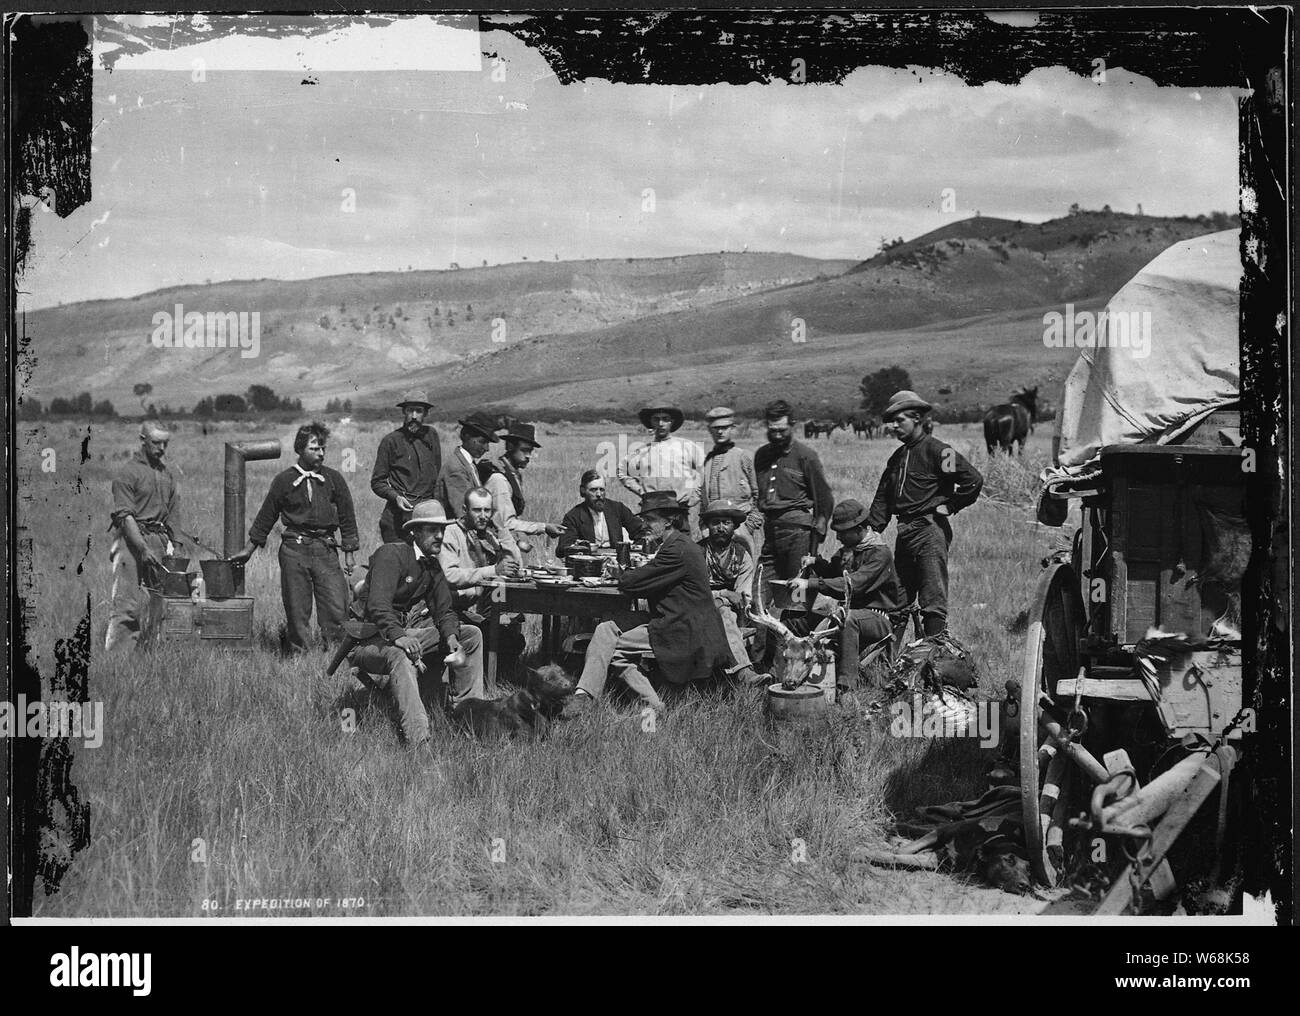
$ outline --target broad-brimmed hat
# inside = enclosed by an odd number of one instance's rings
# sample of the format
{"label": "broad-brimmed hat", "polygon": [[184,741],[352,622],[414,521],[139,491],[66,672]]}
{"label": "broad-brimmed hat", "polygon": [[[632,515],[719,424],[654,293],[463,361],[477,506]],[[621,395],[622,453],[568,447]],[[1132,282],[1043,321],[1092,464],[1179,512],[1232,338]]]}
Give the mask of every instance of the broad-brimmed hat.
{"label": "broad-brimmed hat", "polygon": [[500,440],[497,434],[497,421],[491,416],[482,412],[475,412],[457,422],[462,428],[466,428],[476,431],[488,439],[490,444]]}
{"label": "broad-brimmed hat", "polygon": [[670,490],[655,490],[645,492],[642,496],[640,508],[638,515],[643,515],[651,511],[672,511],[685,512],[687,508],[679,503],[677,494]]}
{"label": "broad-brimmed hat", "polygon": [[706,424],[711,425],[724,421],[734,422],[734,413],[731,408],[719,406],[709,410],[706,414]]}
{"label": "broad-brimmed hat", "polygon": [[412,390],[405,393],[401,400],[396,404],[398,408],[403,408],[407,405],[422,405],[427,409],[433,408],[432,403],[428,400],[426,391],[418,390]]}
{"label": "broad-brimmed hat", "polygon": [[868,510],[858,499],[847,499],[835,506],[832,516],[831,527],[835,532],[842,532],[865,523],[868,515]]}
{"label": "broad-brimmed hat", "polygon": [[748,518],[748,513],[733,501],[729,499],[716,499],[708,503],[707,507],[700,515],[701,522],[710,518],[730,518],[738,523]]}
{"label": "broad-brimmed hat", "polygon": [[892,395],[888,404],[881,414],[882,421],[888,421],[903,411],[915,409],[924,412],[929,412],[933,407],[912,390],[901,390]]}
{"label": "broad-brimmed hat", "polygon": [[535,448],[541,448],[540,444],[536,439],[534,425],[513,420],[503,436],[506,441],[526,441]]}
{"label": "broad-brimmed hat", "polygon": [[664,406],[648,406],[639,411],[638,416],[641,423],[647,429],[651,428],[651,417],[657,413],[666,413],[672,418],[671,429],[674,432],[681,427],[684,421],[684,412],[676,407]]}
{"label": "broad-brimmed hat", "polygon": [[414,505],[411,516],[402,526],[403,531],[413,526],[424,524],[434,524],[446,527],[452,521],[446,517],[444,509],[440,501],[436,499],[429,499],[418,503]]}

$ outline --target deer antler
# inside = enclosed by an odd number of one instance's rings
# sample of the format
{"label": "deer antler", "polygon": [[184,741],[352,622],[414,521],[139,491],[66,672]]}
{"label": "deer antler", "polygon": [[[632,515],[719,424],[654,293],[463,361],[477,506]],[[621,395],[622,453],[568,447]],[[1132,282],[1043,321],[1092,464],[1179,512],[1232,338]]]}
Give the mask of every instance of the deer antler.
{"label": "deer antler", "polygon": [[769,611],[763,602],[762,583],[759,583],[757,591],[757,610],[751,608],[748,613],[748,617],[757,624],[775,632],[784,641],[794,638],[793,633],[775,616]]}

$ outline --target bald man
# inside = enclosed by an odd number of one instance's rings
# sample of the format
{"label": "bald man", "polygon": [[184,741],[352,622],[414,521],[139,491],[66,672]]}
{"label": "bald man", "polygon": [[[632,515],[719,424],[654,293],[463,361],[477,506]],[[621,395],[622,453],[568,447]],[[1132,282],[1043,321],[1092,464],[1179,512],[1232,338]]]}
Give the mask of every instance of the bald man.
{"label": "bald man", "polygon": [[140,588],[146,583],[158,584],[157,574],[162,568],[162,556],[173,551],[176,541],[185,535],[180,528],[179,495],[176,480],[164,461],[171,434],[154,421],[145,421],[140,430],[141,448],[121,469],[112,482],[112,502],[110,532],[113,536],[110,552],[113,569],[112,603],[105,644],[107,649],[123,646],[136,647],[140,633],[140,621],[147,604],[147,594]]}

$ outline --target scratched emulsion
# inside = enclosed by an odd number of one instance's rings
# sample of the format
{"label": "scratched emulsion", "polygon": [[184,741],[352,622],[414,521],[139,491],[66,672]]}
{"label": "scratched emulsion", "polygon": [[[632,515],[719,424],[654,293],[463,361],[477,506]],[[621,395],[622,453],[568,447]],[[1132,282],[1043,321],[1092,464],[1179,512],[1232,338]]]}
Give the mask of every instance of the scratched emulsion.
{"label": "scratched emulsion", "polygon": [[[1290,405],[1285,315],[1289,252],[1286,247],[1284,76],[1285,10],[1209,10],[1041,11],[1032,25],[998,23],[977,12],[736,12],[584,13],[480,15],[481,29],[509,32],[540,53],[563,84],[594,78],[629,84],[744,84],[791,80],[795,66],[809,85],[837,83],[860,65],[944,70],[971,84],[1018,81],[1036,67],[1061,66],[1088,76],[1098,58],[1166,85],[1190,87],[1233,86],[1249,89],[1241,104],[1241,181],[1255,202],[1242,210],[1243,284],[1241,289],[1243,432],[1262,466],[1246,480],[1254,550],[1244,592],[1247,699],[1258,709],[1259,731],[1254,757],[1256,815],[1267,816],[1243,831],[1250,846],[1246,890],[1258,895],[1270,889],[1282,922],[1291,921],[1290,685],[1285,512],[1289,497],[1284,454]],[[43,186],[55,186],[61,216],[89,199],[90,90],[88,41],[78,23],[34,27],[22,20],[15,28],[15,92],[24,97],[16,133],[16,196],[39,194]],[[102,60],[107,68],[124,55],[200,42],[228,32],[263,38],[319,35],[352,24],[391,25],[398,16],[327,14],[312,19],[208,17],[142,25],[106,25],[100,40],[117,44]],[[37,771],[25,739],[15,739],[16,826],[15,914],[30,912],[36,842],[41,833],[33,810]],[[21,627],[13,688],[39,688],[39,677],[23,671]],[[63,645],[68,670],[74,669],[71,646],[89,638],[89,616]],[[76,799],[72,783],[51,777],[44,784],[65,802]],[[15,228],[20,269],[27,249],[28,223],[20,216]],[[47,801],[40,809],[45,821],[55,821],[60,808]],[[71,844],[87,828],[68,818]],[[45,864],[41,874],[57,879],[57,865]],[[1278,567],[1269,559],[1270,548],[1284,552]]]}

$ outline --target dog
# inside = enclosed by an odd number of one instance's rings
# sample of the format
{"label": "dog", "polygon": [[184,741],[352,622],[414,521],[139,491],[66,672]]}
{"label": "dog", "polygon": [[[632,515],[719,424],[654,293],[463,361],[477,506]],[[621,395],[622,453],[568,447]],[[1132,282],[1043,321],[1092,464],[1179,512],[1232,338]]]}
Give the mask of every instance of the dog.
{"label": "dog", "polygon": [[525,737],[531,740],[547,737],[551,724],[575,689],[574,683],[560,666],[549,664],[536,670],[530,670],[523,686],[505,698],[493,701],[472,699],[461,702],[452,710],[452,719],[479,740],[494,737]]}

